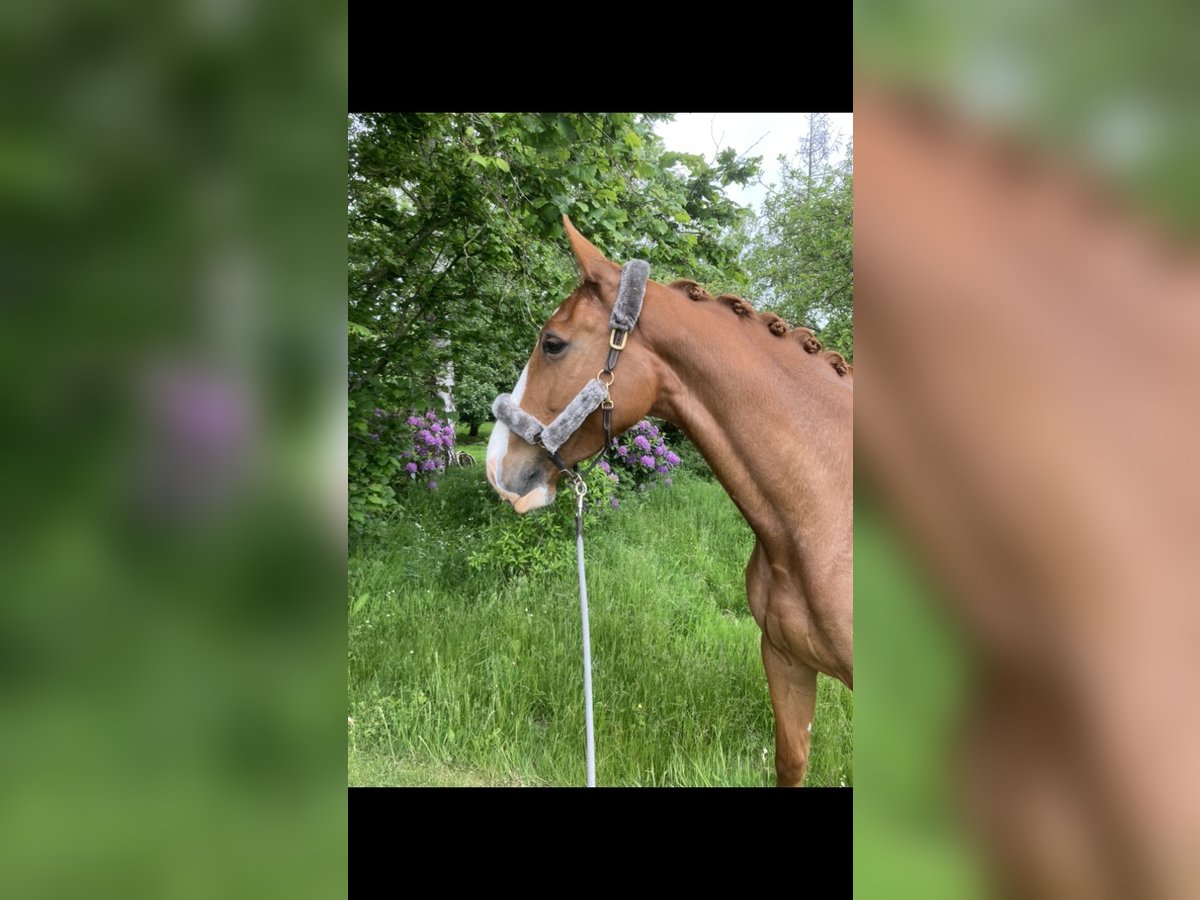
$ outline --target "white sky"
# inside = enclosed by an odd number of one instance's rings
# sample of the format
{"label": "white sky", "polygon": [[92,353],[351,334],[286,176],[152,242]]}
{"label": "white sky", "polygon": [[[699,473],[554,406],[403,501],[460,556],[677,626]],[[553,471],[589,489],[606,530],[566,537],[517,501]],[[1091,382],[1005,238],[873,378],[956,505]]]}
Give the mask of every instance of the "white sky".
{"label": "white sky", "polygon": [[[797,151],[799,138],[807,134],[807,117],[800,113],[679,113],[674,122],[657,124],[656,129],[668,150],[700,154],[711,162],[720,149],[731,146],[741,155],[761,156],[763,171],[761,178],[765,185],[777,183],[779,176],[778,155],[790,157]],[[751,184],[744,189],[734,184],[727,188],[727,193],[734,201],[750,206],[758,213],[766,192],[764,185]],[[831,113],[830,117],[843,148],[852,135],[852,113]]]}

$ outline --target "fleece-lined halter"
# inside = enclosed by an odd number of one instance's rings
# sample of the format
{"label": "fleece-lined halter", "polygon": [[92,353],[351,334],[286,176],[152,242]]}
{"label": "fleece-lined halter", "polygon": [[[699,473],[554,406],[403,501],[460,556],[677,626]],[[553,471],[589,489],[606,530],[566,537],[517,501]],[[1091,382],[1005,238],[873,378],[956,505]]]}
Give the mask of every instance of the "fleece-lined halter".
{"label": "fleece-lined halter", "polygon": [[611,443],[611,417],[613,406],[609,390],[615,378],[614,371],[620,352],[625,347],[628,334],[636,325],[643,303],[649,272],[649,264],[641,260],[632,260],[624,265],[621,271],[618,293],[610,319],[609,353],[604,367],[594,379],[588,381],[570,403],[548,426],[518,406],[510,394],[500,394],[492,405],[493,414],[515,434],[530,443],[545,449],[554,463],[564,472],[569,469],[557,452],[581,426],[586,418],[599,407],[602,411],[605,442],[592,465],[602,457]]}

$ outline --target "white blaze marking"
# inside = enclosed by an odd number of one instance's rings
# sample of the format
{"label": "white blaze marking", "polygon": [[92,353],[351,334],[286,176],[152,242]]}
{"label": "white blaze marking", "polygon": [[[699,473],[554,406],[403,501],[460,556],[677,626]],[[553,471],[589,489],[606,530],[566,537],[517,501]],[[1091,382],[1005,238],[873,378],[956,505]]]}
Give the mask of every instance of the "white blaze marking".
{"label": "white blaze marking", "polygon": [[[510,430],[503,422],[496,420],[487,446],[487,465],[494,472],[495,484],[503,486],[502,462],[507,450],[509,442]],[[526,385],[527,371],[527,365],[522,371],[516,386],[512,392],[513,402],[519,405]]]}

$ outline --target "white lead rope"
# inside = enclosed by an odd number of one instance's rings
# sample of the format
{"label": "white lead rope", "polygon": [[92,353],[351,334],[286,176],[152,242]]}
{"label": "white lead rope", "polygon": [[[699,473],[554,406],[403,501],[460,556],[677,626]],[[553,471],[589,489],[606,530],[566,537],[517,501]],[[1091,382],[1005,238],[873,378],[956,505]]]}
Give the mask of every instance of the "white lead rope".
{"label": "white lead rope", "polygon": [[582,626],[584,687],[585,697],[586,751],[587,787],[595,787],[595,760],[593,706],[588,602],[584,560],[583,532],[582,527],[584,497],[586,493],[586,484],[580,477],[575,481],[576,503],[577,567],[580,586],[580,599]]}

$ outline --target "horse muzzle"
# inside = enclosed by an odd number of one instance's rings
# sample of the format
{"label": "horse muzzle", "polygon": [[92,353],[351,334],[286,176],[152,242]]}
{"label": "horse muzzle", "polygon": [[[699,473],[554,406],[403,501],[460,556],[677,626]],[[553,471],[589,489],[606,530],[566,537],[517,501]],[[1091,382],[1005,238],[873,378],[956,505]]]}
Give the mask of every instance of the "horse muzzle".
{"label": "horse muzzle", "polygon": [[489,483],[502,499],[510,503],[519,515],[549,505],[555,501],[557,485],[556,472],[552,471],[541,459],[524,463],[520,468],[517,478],[507,483],[500,478],[497,471],[498,467],[494,460],[489,459],[486,468],[486,472]]}

